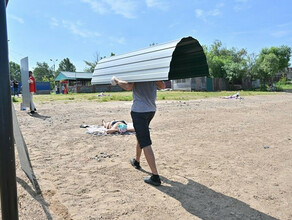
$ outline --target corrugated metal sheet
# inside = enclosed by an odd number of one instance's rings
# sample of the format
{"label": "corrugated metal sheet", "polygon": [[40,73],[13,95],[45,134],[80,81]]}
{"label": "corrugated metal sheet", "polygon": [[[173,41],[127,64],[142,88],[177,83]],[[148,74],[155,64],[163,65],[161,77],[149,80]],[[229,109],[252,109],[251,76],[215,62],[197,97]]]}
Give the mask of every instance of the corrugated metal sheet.
{"label": "corrugated metal sheet", "polygon": [[92,73],[84,72],[60,72],[58,76],[56,77],[55,81],[70,80],[87,79],[91,79],[92,77]]}
{"label": "corrugated metal sheet", "polygon": [[178,40],[163,44],[152,46],[148,48],[132,52],[125,54],[103,59],[98,62],[93,74],[91,84],[109,84],[113,75],[123,80],[130,82],[155,81],[164,80],[181,79],[202,76],[209,76],[208,66],[206,61],[206,57],[201,46],[197,40],[191,37],[188,37]]}

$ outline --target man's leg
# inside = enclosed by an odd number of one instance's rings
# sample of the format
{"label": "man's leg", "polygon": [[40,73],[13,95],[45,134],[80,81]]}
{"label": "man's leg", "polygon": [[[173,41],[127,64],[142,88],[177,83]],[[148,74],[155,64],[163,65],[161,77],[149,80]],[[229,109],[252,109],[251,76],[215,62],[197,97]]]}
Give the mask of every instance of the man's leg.
{"label": "man's leg", "polygon": [[138,162],[140,162],[141,152],[142,154],[142,148],[141,150],[140,145],[137,139],[136,153],[136,158],[134,159]]}
{"label": "man's leg", "polygon": [[152,172],[152,174],[157,175],[158,175],[157,169],[156,167],[155,158],[151,145],[148,146],[143,148],[144,154],[146,158],[148,164]]}
{"label": "man's leg", "polygon": [[30,93],[30,110],[32,114],[35,110],[35,106],[33,102],[33,93]]}
{"label": "man's leg", "polygon": [[131,165],[135,167],[137,169],[141,169],[140,163],[140,159],[142,151],[141,147],[140,149],[140,145],[137,139],[136,153],[136,157],[135,158],[131,158],[130,161]]}

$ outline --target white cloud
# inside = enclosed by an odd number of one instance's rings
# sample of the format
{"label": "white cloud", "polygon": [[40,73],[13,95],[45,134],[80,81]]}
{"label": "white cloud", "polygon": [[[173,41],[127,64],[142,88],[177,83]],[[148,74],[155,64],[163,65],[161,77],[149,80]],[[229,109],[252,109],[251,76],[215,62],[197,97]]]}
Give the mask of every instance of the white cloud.
{"label": "white cloud", "polygon": [[236,11],[240,11],[244,9],[248,4],[247,5],[248,1],[249,0],[235,0],[236,5],[232,8]]}
{"label": "white cloud", "polygon": [[50,23],[51,27],[55,27],[59,26],[59,22],[56,18],[52,17],[51,18],[51,19]]}
{"label": "white cloud", "polygon": [[197,17],[200,18],[204,16],[204,11],[201,9],[196,9],[195,12]]}
{"label": "white cloud", "polygon": [[248,0],[235,0],[235,2],[244,3],[248,2]]}
{"label": "white cloud", "polygon": [[17,16],[13,15],[9,15],[9,17],[14,20],[15,20],[20,23],[24,23],[24,20],[21,18]]}
{"label": "white cloud", "polygon": [[173,28],[177,27],[180,23],[179,22],[176,22],[172,23],[167,27],[172,28]]}
{"label": "white cloud", "polygon": [[125,44],[126,42],[125,38],[123,37],[110,37],[110,40],[116,43],[121,44]]}
{"label": "white cloud", "polygon": [[116,14],[118,14],[130,19],[135,18],[136,11],[137,5],[137,1],[131,0],[82,0],[80,1],[89,4],[92,10],[100,14],[103,14],[111,12],[111,11],[115,13]]}
{"label": "white cloud", "polygon": [[137,6],[137,2],[133,0],[102,0],[105,2],[110,6],[111,10],[115,12],[117,14],[119,14],[127,18],[136,18],[135,13]]}
{"label": "white cloud", "polygon": [[289,30],[284,30],[282,31],[276,31],[271,33],[272,36],[278,38],[284,37],[290,34],[292,32]]}
{"label": "white cloud", "polygon": [[169,6],[167,4],[165,1],[157,0],[146,0],[146,3],[147,7],[152,8],[157,8],[163,10],[167,10]]}
{"label": "white cloud", "polygon": [[205,11],[201,9],[196,9],[195,11],[196,17],[201,19],[205,21],[207,21],[207,17],[215,17],[221,15],[221,13],[219,9],[215,9],[207,11]]}
{"label": "white cloud", "polygon": [[101,35],[97,32],[94,32],[84,29],[82,23],[78,21],[74,23],[74,22],[69,21],[65,20],[62,20],[61,24],[62,22],[63,27],[70,31],[73,34],[79,36],[83,38],[91,38],[98,37]]}
{"label": "white cloud", "polygon": [[216,6],[218,8],[224,7],[225,5],[222,1],[221,3],[217,3]]}
{"label": "white cloud", "polygon": [[100,14],[104,14],[109,10],[106,7],[106,6],[103,2],[94,0],[81,0],[81,2],[88,3],[92,9],[94,11]]}
{"label": "white cloud", "polygon": [[213,9],[215,10],[208,11],[207,15],[208,14],[210,16],[217,16],[221,14],[219,10],[220,9]]}
{"label": "white cloud", "polygon": [[281,28],[282,26],[282,28],[285,27],[291,27],[292,26],[292,22],[288,22],[290,23],[284,23],[276,25]]}

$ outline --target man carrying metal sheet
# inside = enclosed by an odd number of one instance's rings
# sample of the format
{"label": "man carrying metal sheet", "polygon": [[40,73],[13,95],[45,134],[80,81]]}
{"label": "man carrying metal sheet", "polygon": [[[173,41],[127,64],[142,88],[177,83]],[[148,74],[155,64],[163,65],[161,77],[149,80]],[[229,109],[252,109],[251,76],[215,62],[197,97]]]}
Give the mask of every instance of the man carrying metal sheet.
{"label": "man carrying metal sheet", "polygon": [[136,153],[136,158],[131,158],[130,162],[136,169],[140,169],[140,159],[142,151],[143,150],[145,156],[148,164],[152,172],[152,176],[144,179],[145,182],[152,185],[157,186],[161,185],[161,181],[156,167],[155,158],[151,145],[152,143],[150,136],[149,125],[156,112],[156,106],[155,102],[157,94],[157,88],[161,89],[165,89],[165,85],[163,81],[151,82],[142,82],[130,83],[119,79],[113,76],[112,83],[113,85],[117,84],[122,88],[126,90],[133,90],[133,104],[131,110],[131,115],[136,133],[137,140]]}

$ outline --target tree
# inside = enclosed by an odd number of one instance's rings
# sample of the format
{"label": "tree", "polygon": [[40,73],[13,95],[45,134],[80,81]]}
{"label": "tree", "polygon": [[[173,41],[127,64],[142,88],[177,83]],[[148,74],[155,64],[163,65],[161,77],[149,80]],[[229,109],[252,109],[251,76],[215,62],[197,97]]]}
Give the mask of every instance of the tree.
{"label": "tree", "polygon": [[222,68],[224,65],[224,59],[220,51],[222,50],[222,45],[221,41],[216,40],[210,47],[205,47],[205,51],[209,68],[210,75],[215,78],[216,77],[221,78],[225,78],[226,76],[226,71]]}
{"label": "tree", "polygon": [[225,57],[225,63],[223,67],[222,67],[226,72],[226,79],[233,84],[234,84],[234,82],[239,80],[241,81],[247,69],[247,64],[246,59],[247,51],[244,49],[237,50],[236,48],[232,48],[232,49],[227,51],[227,53]]}
{"label": "tree", "polygon": [[63,59],[59,64],[59,67],[57,71],[58,72],[66,71],[67,72],[76,72],[76,67],[70,62],[69,58],[67,58]]}
{"label": "tree", "polygon": [[[106,56],[102,57],[100,57],[98,52],[96,52],[95,56],[93,61],[88,61],[84,60],[85,64],[89,67],[87,67],[83,70],[86,72],[94,72],[96,66],[100,60],[106,58]],[[115,53],[111,52],[110,57],[115,56]]]}
{"label": "tree", "polygon": [[91,62],[92,61],[88,61],[84,60],[85,64],[89,67],[87,67],[83,70],[86,72],[90,72],[93,73],[95,68],[97,64],[100,59],[99,57],[99,53],[97,51],[94,58],[95,59]]}
{"label": "tree", "polygon": [[263,61],[259,64],[260,78],[263,86],[264,85],[265,85],[267,81],[272,81],[275,75],[279,70],[280,59],[273,53],[271,53],[265,55]]}
{"label": "tree", "polygon": [[287,46],[280,46],[282,47],[277,47],[265,48],[261,51],[261,55],[265,55],[272,54],[276,55],[276,56],[279,60],[278,67],[278,71],[282,72],[286,68],[289,66],[289,63],[291,55],[291,48]]}
{"label": "tree", "polygon": [[54,87],[55,82],[54,81],[54,75],[53,71],[46,62],[40,63],[42,62],[37,62],[37,67],[33,69],[35,70],[33,71],[36,82],[37,81],[46,82],[50,82],[51,89],[55,88]]}
{"label": "tree", "polygon": [[18,82],[21,81],[21,74],[20,65],[12,61],[10,61],[9,64],[10,75],[10,79],[12,80],[16,79]]}
{"label": "tree", "polygon": [[272,82],[274,77],[275,77],[276,73],[283,72],[285,68],[289,67],[289,63],[291,54],[291,48],[287,46],[280,46],[282,47],[278,47],[264,48],[262,49],[256,61],[256,66],[258,74],[258,77],[261,81],[262,86],[265,86],[267,82]]}
{"label": "tree", "polygon": [[248,79],[252,80],[256,79],[257,73],[257,69],[256,62],[257,56],[253,53],[248,55],[247,54],[246,63],[246,71],[244,75],[244,78],[250,78]]}
{"label": "tree", "polygon": [[216,40],[210,47],[203,47],[206,52],[210,75],[213,77],[223,78],[228,80],[229,82],[234,83],[234,81],[238,80],[242,78],[247,68],[246,55],[247,57],[247,51],[244,49],[237,50],[235,47],[230,49],[223,47],[221,41]]}

